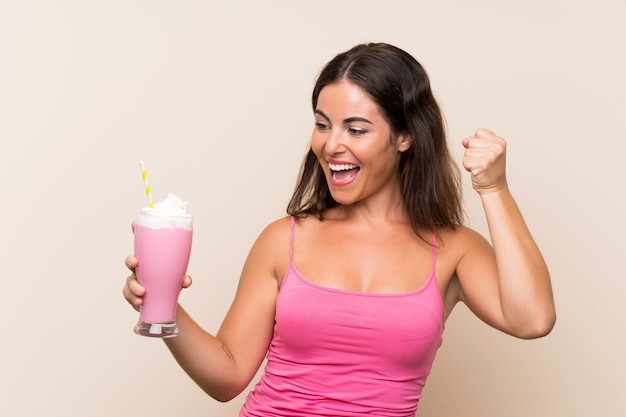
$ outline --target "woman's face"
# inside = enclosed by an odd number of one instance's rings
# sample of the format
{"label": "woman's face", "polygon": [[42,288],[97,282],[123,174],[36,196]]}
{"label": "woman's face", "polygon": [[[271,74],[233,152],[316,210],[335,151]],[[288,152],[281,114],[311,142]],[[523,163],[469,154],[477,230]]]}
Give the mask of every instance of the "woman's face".
{"label": "woman's face", "polygon": [[401,153],[410,147],[410,139],[404,135],[393,135],[390,126],[379,110],[378,106],[366,92],[356,85],[346,80],[324,86],[320,93],[315,111],[315,127],[312,135],[311,146],[323,169],[333,198],[340,204],[348,205],[378,197],[394,199],[397,203],[399,197],[398,164]]}

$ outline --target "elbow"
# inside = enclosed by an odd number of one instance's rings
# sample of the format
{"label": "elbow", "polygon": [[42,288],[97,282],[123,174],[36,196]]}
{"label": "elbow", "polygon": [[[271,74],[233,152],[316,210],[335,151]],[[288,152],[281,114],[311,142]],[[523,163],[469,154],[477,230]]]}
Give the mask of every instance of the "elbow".
{"label": "elbow", "polygon": [[209,396],[210,396],[217,401],[222,403],[226,403],[232,400],[238,396],[241,392],[242,391],[227,391],[217,392],[213,391],[211,392],[206,391]]}
{"label": "elbow", "polygon": [[236,397],[238,395],[211,395],[212,398],[221,403],[226,403],[230,401]]}
{"label": "elbow", "polygon": [[556,322],[556,312],[553,310],[535,318],[527,323],[519,332],[516,336],[522,339],[526,339],[528,340],[541,338],[546,336],[552,332]]}
{"label": "elbow", "polygon": [[236,398],[246,387],[240,389],[237,387],[233,387],[229,389],[225,389],[225,387],[220,387],[220,389],[206,390],[205,391],[208,395],[217,401],[222,403],[226,403]]}
{"label": "elbow", "polygon": [[218,386],[205,387],[201,386],[205,392],[211,397],[217,401],[222,403],[226,403],[236,398],[240,394],[242,393],[247,386],[247,383],[229,381],[229,383],[223,383]]}

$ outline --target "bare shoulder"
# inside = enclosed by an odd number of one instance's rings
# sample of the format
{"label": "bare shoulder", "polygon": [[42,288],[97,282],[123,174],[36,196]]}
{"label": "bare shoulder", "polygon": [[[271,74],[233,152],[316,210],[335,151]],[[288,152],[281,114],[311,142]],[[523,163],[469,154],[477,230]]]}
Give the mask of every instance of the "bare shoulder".
{"label": "bare shoulder", "polygon": [[447,314],[449,314],[457,302],[463,300],[462,277],[467,274],[467,264],[474,264],[472,269],[476,269],[481,265],[487,269],[492,263],[493,252],[490,244],[479,232],[464,226],[457,226],[453,228],[445,228],[438,230],[437,275]]}
{"label": "bare shoulder", "polygon": [[439,245],[447,252],[454,255],[453,257],[459,260],[466,255],[477,249],[488,249],[492,246],[483,235],[468,227],[464,226],[457,226],[454,228],[446,228],[439,230]]}
{"label": "bare shoulder", "polygon": [[[260,234],[259,239],[264,240],[272,240],[278,238],[285,234],[289,237],[290,229],[290,221],[291,221],[289,216],[285,216],[273,221],[266,226]],[[288,238],[287,241],[288,244]]]}
{"label": "bare shoulder", "polygon": [[493,249],[489,241],[480,233],[470,228],[463,226],[458,226],[454,228],[447,228],[440,231],[440,240],[439,245],[440,249],[441,259],[447,266],[450,278],[457,277],[467,271],[469,264],[473,269],[490,266],[494,263]]}
{"label": "bare shoulder", "polygon": [[273,221],[266,226],[261,232],[254,243],[253,250],[262,252],[266,255],[270,254],[273,252],[281,252],[285,249],[289,249],[290,229],[291,229],[290,222],[290,217],[283,217]]}
{"label": "bare shoulder", "polygon": [[251,251],[249,257],[255,260],[255,265],[264,264],[267,268],[271,268],[274,276],[278,279],[282,278],[288,267],[289,259],[290,231],[291,232],[290,217],[286,216],[273,221],[266,226],[259,235],[255,242]]}

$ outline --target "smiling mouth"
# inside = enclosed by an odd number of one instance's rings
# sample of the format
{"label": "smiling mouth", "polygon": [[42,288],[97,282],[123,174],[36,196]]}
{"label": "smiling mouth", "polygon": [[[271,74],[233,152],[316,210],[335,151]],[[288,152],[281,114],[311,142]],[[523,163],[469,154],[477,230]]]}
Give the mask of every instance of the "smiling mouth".
{"label": "smiling mouth", "polygon": [[353,164],[337,164],[329,163],[328,166],[331,172],[333,180],[339,183],[343,183],[351,181],[357,174],[361,168],[357,165]]}

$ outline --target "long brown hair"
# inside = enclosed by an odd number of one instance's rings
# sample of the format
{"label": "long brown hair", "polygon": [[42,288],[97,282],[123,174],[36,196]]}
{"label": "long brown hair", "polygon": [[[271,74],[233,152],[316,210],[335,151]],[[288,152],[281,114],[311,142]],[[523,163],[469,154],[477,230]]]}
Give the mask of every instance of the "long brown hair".
{"label": "long brown hair", "polygon": [[[390,125],[392,132],[408,134],[412,142],[410,148],[401,154],[398,171],[404,208],[416,233],[422,238],[422,230],[463,224],[463,218],[460,177],[458,168],[452,159],[447,147],[443,117],[431,90],[429,79],[423,67],[408,53],[394,46],[383,43],[370,43],[358,45],[338,55],[325,66],[318,78],[312,94],[312,106],[315,111],[320,92],[327,85],[346,79],[358,86],[371,96]],[[313,151],[309,149],[302,164],[294,193],[288,205],[287,213],[297,217],[314,215],[323,220],[326,210],[338,205],[331,195],[322,169]]]}

